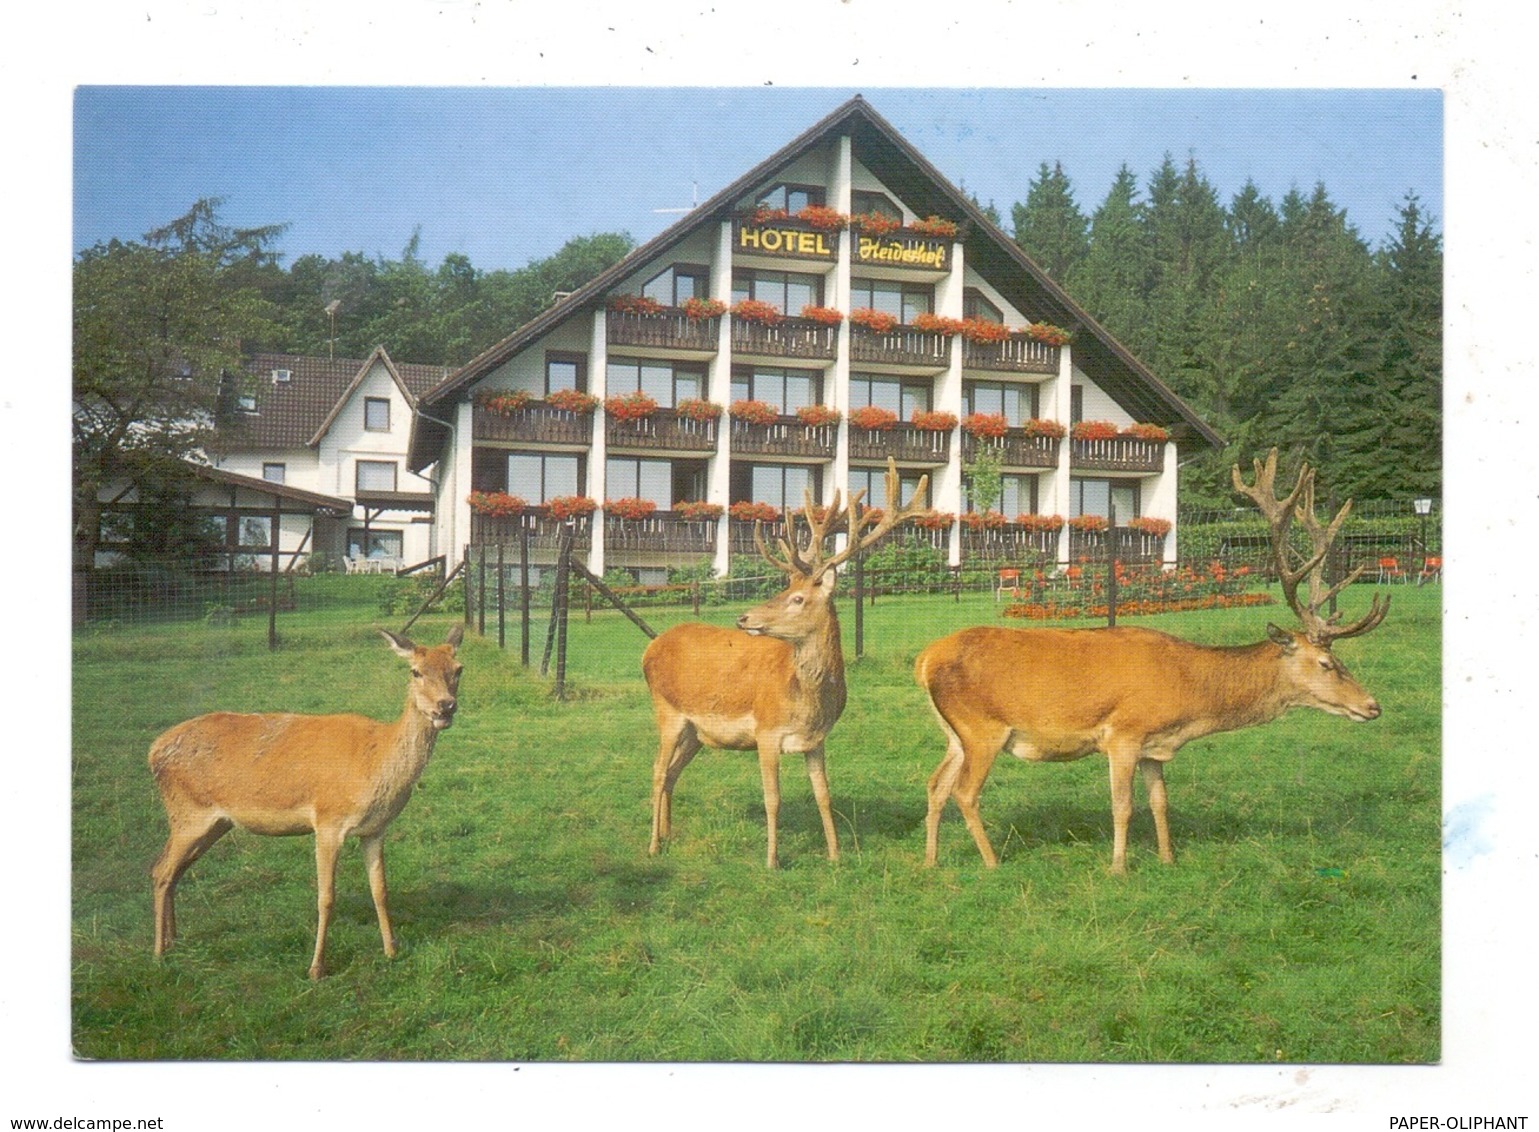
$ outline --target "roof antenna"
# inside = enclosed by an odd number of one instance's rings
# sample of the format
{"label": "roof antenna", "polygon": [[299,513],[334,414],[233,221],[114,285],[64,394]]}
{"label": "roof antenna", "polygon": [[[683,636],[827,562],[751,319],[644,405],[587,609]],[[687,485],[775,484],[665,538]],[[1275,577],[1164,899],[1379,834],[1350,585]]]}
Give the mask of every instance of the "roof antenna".
{"label": "roof antenna", "polygon": [[683,214],[693,211],[698,205],[698,181],[693,181],[692,204],[686,208],[656,208],[651,211],[656,214]]}
{"label": "roof antenna", "polygon": [[336,313],[340,306],[340,300],[334,299],[327,303],[324,309],[329,319],[330,335],[328,345],[328,355],[330,360],[334,360],[335,334],[335,325]]}

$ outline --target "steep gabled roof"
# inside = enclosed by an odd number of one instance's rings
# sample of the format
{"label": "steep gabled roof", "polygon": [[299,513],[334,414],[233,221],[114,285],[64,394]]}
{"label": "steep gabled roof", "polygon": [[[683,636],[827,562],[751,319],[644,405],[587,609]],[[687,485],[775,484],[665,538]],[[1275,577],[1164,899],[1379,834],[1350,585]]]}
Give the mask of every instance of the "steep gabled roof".
{"label": "steep gabled roof", "polygon": [[[377,360],[383,363],[409,403],[413,405],[422,394],[443,381],[449,372],[448,367],[395,363],[381,345],[367,359],[325,358],[286,354],[256,354],[248,358],[245,368],[256,403],[256,412],[242,415],[238,424],[221,430],[218,446],[221,450],[294,449],[316,445]],[[284,369],[291,375],[287,382],[272,381],[272,373]]]}
{"label": "steep gabled roof", "polygon": [[858,94],[694,209],[675,224],[482,353],[422,396],[414,419],[407,464],[417,470],[435,461],[449,433],[443,410],[475,382],[572,317],[593,310],[617,282],[707,226],[729,218],[740,200],[804,155],[849,131],[857,159],[919,215],[933,214],[960,217],[966,262],[1022,311],[1074,331],[1073,354],[1076,364],[1138,419],[1166,425],[1180,444],[1222,445],[1222,440],[1190,407],[1094,319],[884,119]]}

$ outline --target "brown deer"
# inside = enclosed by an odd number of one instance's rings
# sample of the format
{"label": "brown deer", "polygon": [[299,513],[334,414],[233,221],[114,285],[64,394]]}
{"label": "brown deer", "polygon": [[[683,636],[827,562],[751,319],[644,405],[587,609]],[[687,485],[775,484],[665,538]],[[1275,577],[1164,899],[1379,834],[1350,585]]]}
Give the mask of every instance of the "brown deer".
{"label": "brown deer", "polygon": [[763,559],[789,577],[787,589],[738,618],[736,630],[700,623],[682,623],[660,634],[645,650],[641,664],[653,701],[661,741],[653,773],[651,855],[671,833],[671,797],[680,773],[704,745],[722,749],[758,751],[768,832],[767,865],[778,866],[779,763],[782,752],[803,752],[822,823],[830,861],[839,858],[826,774],[824,741],[846,706],[846,685],[838,621],[832,601],[836,567],[885,536],[897,523],[921,509],[929,477],[922,478],[910,503],[901,508],[896,465],[890,459],[886,478],[887,508],[881,514],[861,507],[862,491],[852,492],[846,512],[848,539],[842,550],[826,556],[823,543],[842,511],[837,491],[829,508],[819,512],[808,492],[802,513],[808,530],[806,545],[796,546],[795,514],[786,512],[787,538],[779,541],[779,554],[770,552],[756,523],[755,542]]}
{"label": "brown deer", "polygon": [[[947,741],[947,753],[929,780],[925,864],[936,864],[939,823],[947,798],[954,798],[987,866],[998,864],[979,816],[979,795],[996,756],[1003,750],[1033,761],[1069,761],[1100,751],[1108,757],[1114,827],[1112,872],[1124,873],[1135,768],[1143,775],[1162,861],[1173,864],[1163,767],[1186,742],[1205,735],[1266,723],[1293,707],[1312,707],[1360,722],[1378,718],[1382,709],[1331,653],[1332,641],[1368,632],[1382,621],[1390,605],[1376,594],[1369,612],[1349,625],[1339,625],[1339,615],[1321,616],[1322,606],[1359,577],[1362,567],[1327,590],[1322,575],[1327,553],[1351,507],[1350,500],[1326,527],[1314,515],[1314,471],[1304,465],[1292,492],[1280,500],[1274,493],[1278,454],[1274,448],[1265,463],[1255,460],[1255,484],[1246,485],[1237,465],[1231,472],[1235,488],[1255,501],[1269,522],[1273,552],[1285,599],[1302,623],[1302,632],[1269,625],[1266,640],[1242,647],[1207,647],[1144,628],[1066,629],[970,628],[929,644],[918,656],[914,675],[927,692]],[[1313,550],[1306,558],[1289,546],[1288,532],[1295,515],[1309,537]],[[1309,598],[1302,601],[1297,589],[1308,578]]]}
{"label": "brown deer", "polygon": [[152,870],[155,914],[155,955],[159,957],[172,945],[176,932],[174,901],[176,883],[188,867],[235,825],[261,835],[294,835],[314,832],[318,891],[318,929],[309,978],[324,976],[324,945],[333,904],[337,859],[343,839],[352,834],[362,841],[371,892],[386,955],[394,959],[397,948],[388,913],[383,848],[385,828],[404,807],[433,750],[438,734],[453,724],[462,665],[455,659],[463,630],[456,625],[443,645],[426,648],[381,629],[393,650],[412,664],[405,708],[397,721],[385,723],[354,714],[320,715],[210,713],[176,725],[154,740],[148,758],[169,819],[170,835]]}

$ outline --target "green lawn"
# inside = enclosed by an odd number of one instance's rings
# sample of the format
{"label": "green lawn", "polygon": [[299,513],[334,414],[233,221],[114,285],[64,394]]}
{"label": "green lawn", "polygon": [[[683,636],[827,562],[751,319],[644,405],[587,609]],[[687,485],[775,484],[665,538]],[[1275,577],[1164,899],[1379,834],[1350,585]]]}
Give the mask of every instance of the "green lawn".
{"label": "green lawn", "polygon": [[[1125,878],[1110,876],[1111,820],[1104,758],[1047,766],[998,760],[982,808],[1002,865],[986,871],[953,806],[942,825],[940,867],[922,867],[925,784],[943,745],[910,667],[918,648],[948,630],[997,618],[989,596],[884,599],[868,612],[865,659],[850,664],[850,704],[827,749],[844,860],[831,866],[800,759],[782,764],[781,871],[767,872],[757,763],[751,754],[706,751],[685,771],[674,800],[675,837],[660,858],[646,856],[655,729],[637,661],[646,639],[615,613],[572,621],[569,702],[517,663],[516,627],[506,653],[472,634],[463,648],[462,709],[386,841],[400,958],[383,958],[357,847],[344,853],[324,983],[305,979],[315,919],[312,843],[232,832],[189,872],[179,891],[179,947],[154,962],[148,871],[166,827],[144,759],[152,738],[171,723],[211,709],[398,712],[405,668],[377,635],[371,606],[337,604],[284,618],[280,651],[267,651],[265,623],[127,628],[74,640],[73,1016],[76,1051],[97,1058],[1360,1062],[1423,1063],[1439,1059],[1440,593],[1400,587],[1385,625],[1337,650],[1385,707],[1380,721],[1358,725],[1312,712],[1189,745],[1168,769],[1177,866],[1161,867],[1140,795]],[[1140,622],[1215,644],[1257,640],[1282,607],[1145,618]],[[453,619],[438,615],[412,629],[423,643],[440,641]],[[840,605],[848,648],[854,620],[847,598]],[[658,628],[686,614],[648,609]],[[1349,614],[1368,599],[1362,588],[1344,598]]]}

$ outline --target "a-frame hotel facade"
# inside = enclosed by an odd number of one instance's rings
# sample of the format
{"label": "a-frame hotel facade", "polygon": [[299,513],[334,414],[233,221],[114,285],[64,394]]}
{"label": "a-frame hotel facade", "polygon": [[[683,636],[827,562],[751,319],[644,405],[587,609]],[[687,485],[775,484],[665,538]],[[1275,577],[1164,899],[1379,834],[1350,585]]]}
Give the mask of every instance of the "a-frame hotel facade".
{"label": "a-frame hotel facade", "polygon": [[[951,563],[974,557],[1071,562],[1116,537],[1119,555],[1174,561],[1180,454],[1220,442],[1196,414],[1075,303],[860,97],[856,97],[617,264],[498,343],[421,397],[414,420],[408,463],[435,481],[438,553],[513,539],[526,527],[539,556],[547,556],[568,516],[593,572],[621,566],[652,582],[668,567],[709,560],[724,573],[732,554],[751,550],[752,517],[800,506],[807,488],[819,502],[862,488],[873,505],[884,505],[882,473],[891,456],[908,492],[923,474],[930,476],[932,516],[913,535],[944,549]],[[1002,492],[985,519],[970,501],[965,470],[990,446],[998,455]],[[1106,516],[1114,508],[1118,530],[1107,535],[1079,516]]]}

